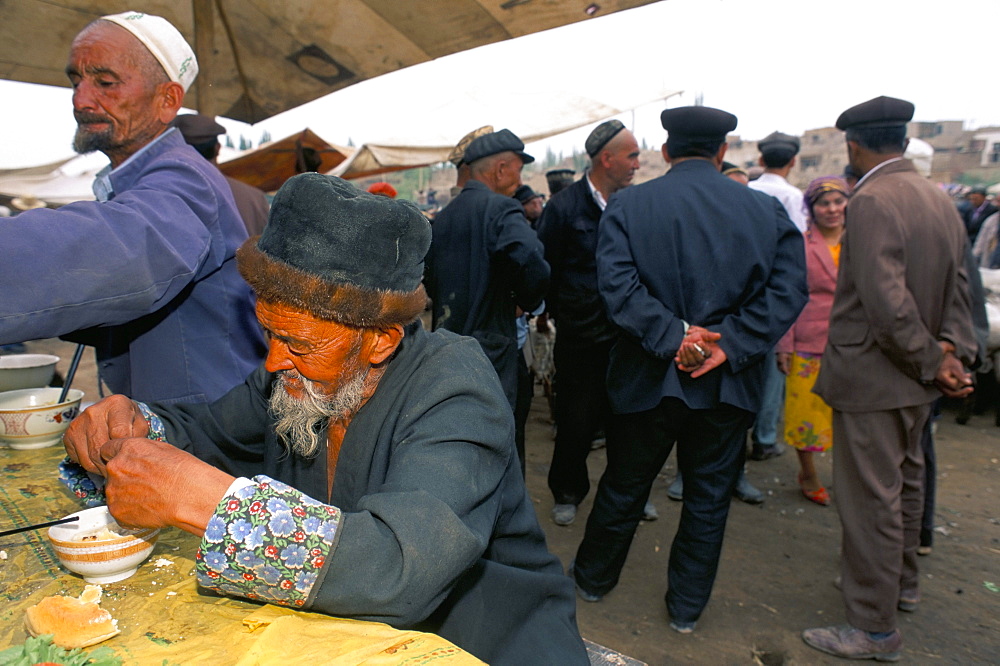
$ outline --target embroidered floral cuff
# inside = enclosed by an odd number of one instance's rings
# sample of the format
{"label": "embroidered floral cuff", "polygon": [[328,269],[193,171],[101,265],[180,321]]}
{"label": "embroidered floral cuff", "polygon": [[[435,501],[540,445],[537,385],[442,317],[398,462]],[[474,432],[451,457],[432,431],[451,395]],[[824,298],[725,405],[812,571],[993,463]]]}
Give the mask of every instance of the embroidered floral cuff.
{"label": "embroidered floral cuff", "polygon": [[[89,508],[105,505],[106,501],[103,489],[103,479],[96,474],[92,476],[79,464],[67,457],[58,465],[59,480],[79,499]],[[100,486],[93,480],[98,478],[101,482]]]}
{"label": "embroidered floral cuff", "polygon": [[145,403],[136,401],[135,404],[138,408],[147,422],[149,431],[146,437],[151,440],[158,441],[166,441],[165,434],[165,428],[163,423],[159,416],[148,407]]}
{"label": "embroidered floral cuff", "polygon": [[[90,474],[80,465],[66,457],[58,466],[59,479],[70,491],[88,507],[102,506],[106,504],[106,499],[103,489],[103,478],[95,474]],[[146,420],[149,427],[147,438],[158,441],[165,441],[165,429],[162,420],[145,403],[135,402],[137,406]]]}
{"label": "embroidered floral cuff", "polygon": [[324,504],[281,482],[261,475],[253,478],[254,484],[240,488],[223,498],[209,522],[196,557],[196,571],[199,584],[222,594],[295,607],[304,606],[328,557],[332,554],[342,514],[338,508]]}

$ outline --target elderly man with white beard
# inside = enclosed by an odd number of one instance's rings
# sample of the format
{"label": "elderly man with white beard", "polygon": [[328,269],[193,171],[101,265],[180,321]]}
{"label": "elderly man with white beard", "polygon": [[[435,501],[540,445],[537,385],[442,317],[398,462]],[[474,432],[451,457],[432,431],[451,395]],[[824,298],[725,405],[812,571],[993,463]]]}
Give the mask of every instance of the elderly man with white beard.
{"label": "elderly man with white beard", "polygon": [[269,341],[266,363],[217,402],[199,405],[143,404],[115,395],[86,410],[66,433],[68,456],[88,471],[105,476],[108,508],[121,525],[174,526],[203,537],[196,558],[199,584],[221,593],[325,613],[435,632],[491,664],[589,663],[576,624],[572,581],[563,575],[559,561],[549,553],[522,480],[513,442],[514,420],[495,372],[474,338],[423,330],[417,317],[424,309],[423,262],[430,240],[429,223],[412,203],[363,193],[339,178],[310,173],[291,178],[276,195],[264,233],[247,241],[238,252],[239,270],[257,294],[257,316]]}

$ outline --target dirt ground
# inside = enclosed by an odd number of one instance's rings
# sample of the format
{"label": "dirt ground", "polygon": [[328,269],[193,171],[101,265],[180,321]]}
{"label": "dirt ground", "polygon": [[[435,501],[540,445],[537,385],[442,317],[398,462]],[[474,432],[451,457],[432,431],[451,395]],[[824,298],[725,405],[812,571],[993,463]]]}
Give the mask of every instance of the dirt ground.
{"label": "dirt ground", "polygon": [[[839,523],[835,506],[821,507],[804,500],[796,485],[797,462],[792,452],[766,462],[748,462],[748,479],[768,495],[763,505],[752,506],[733,500],[720,567],[711,600],[693,635],[680,635],[669,629],[664,601],[669,550],[681,505],[666,498],[666,488],[675,473],[672,455],[651,494],[661,518],[640,525],[619,585],[599,603],[578,602],[578,622],[583,636],[654,666],[669,664],[834,664],[843,662],[810,649],[799,638],[803,628],[844,622],[842,601],[832,582],[837,573]],[[956,425],[953,411],[947,409],[940,419],[936,442],[938,455],[937,533],[932,555],[920,559],[923,598],[917,613],[899,613],[906,662],[916,664],[1000,664],[1000,444],[1000,428],[993,426],[993,414],[974,415],[967,426]],[[548,518],[553,501],[545,483],[553,445],[548,408],[537,387],[527,432],[527,484],[551,549],[567,565],[581,540],[591,500],[604,464],[604,450],[593,451],[589,460],[593,487],[573,526],[558,527]],[[29,343],[29,351],[61,355],[58,369],[65,374],[75,345],[50,340]],[[97,396],[92,351],[87,351],[74,384],[92,402]],[[836,489],[831,487],[831,456],[819,457],[819,468],[835,501]]]}

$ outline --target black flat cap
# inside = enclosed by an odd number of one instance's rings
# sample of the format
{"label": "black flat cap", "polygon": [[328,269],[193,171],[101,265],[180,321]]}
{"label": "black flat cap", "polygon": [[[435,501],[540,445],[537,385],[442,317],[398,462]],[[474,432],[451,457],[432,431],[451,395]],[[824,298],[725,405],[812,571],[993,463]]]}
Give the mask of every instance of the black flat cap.
{"label": "black flat cap", "polygon": [[702,106],[689,106],[669,109],[664,110],[661,114],[661,124],[671,137],[705,141],[724,140],[727,134],[736,128],[738,120],[736,116],[723,110]]}
{"label": "black flat cap", "polygon": [[766,155],[774,153],[781,153],[786,154],[791,157],[797,154],[800,149],[800,142],[798,138],[794,136],[775,131],[770,134],[762,140],[758,142],[758,148],[762,155]]}
{"label": "black flat cap", "polygon": [[523,204],[527,203],[534,199],[542,196],[534,191],[530,186],[525,184],[520,186],[514,193],[513,197]]}
{"label": "black flat cap", "polygon": [[534,162],[533,157],[524,152],[524,143],[508,129],[503,129],[496,132],[485,134],[474,139],[465,150],[463,161],[469,164],[486,157],[500,153],[510,151],[516,153],[525,165]]}
{"label": "black flat cap", "polygon": [[469,144],[475,139],[488,133],[492,133],[494,129],[492,125],[486,125],[470,132],[463,137],[452,150],[449,155],[448,159],[454,166],[458,167],[463,164],[464,156],[466,150]]}
{"label": "black flat cap", "polygon": [[602,123],[593,130],[585,141],[585,149],[588,155],[592,158],[597,155],[604,146],[625,127],[621,121],[614,119]]}
{"label": "black flat cap", "polygon": [[545,175],[547,179],[553,179],[558,180],[570,178],[571,179],[576,174],[574,170],[566,168],[548,170]]}
{"label": "black flat cap", "polygon": [[911,102],[886,96],[880,96],[852,107],[843,112],[836,121],[836,128],[843,130],[854,128],[884,128],[905,126],[913,117],[915,108]]}
{"label": "black flat cap", "polygon": [[200,114],[185,114],[176,116],[172,124],[179,129],[186,143],[196,145],[209,142],[226,133],[226,129],[211,117]]}

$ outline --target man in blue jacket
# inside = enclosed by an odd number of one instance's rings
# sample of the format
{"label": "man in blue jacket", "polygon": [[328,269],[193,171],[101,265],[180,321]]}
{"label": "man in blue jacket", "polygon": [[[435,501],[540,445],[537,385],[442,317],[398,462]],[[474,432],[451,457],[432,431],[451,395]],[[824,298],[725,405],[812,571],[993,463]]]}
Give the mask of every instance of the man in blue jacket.
{"label": "man in blue jacket", "polygon": [[254,318],[251,292],[236,270],[235,251],[247,235],[227,184],[220,172],[186,144],[178,131],[170,127],[198,70],[194,54],[179,32],[163,18],[128,11],[97,20],[83,29],[73,42],[66,70],[73,88],[73,110],[78,126],[73,148],[82,153],[101,151],[110,159],[110,166],[98,175],[94,188],[98,201],[73,203],[58,210],[30,210],[0,225],[0,289],[0,344],[59,336],[96,347],[100,377],[112,391],[143,400],[202,402],[218,398],[252,372],[264,354],[263,337]]}
{"label": "man in blue jacket", "polygon": [[736,128],[736,116],[704,106],[664,110],[660,118],[669,135],[662,152],[671,169],[658,179],[620,191],[610,202],[601,220],[597,251],[598,287],[611,321],[622,330],[611,352],[607,388],[612,412],[607,431],[607,463],[573,568],[580,597],[595,602],[616,585],[650,488],[676,441],[685,502],[669,560],[667,603],[672,628],[685,634],[692,631],[710,596],[718,564],[729,506],[742,463],[745,433],[760,405],[764,376],[763,358],[793,322],[807,301],[803,240],[778,200],[740,185],[719,172],[726,150],[726,134]]}

